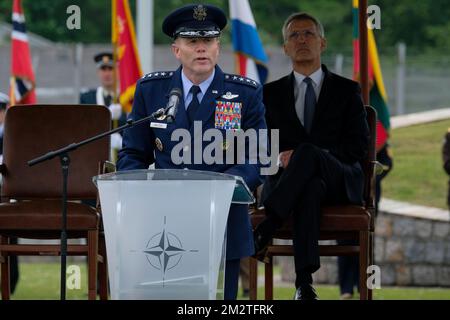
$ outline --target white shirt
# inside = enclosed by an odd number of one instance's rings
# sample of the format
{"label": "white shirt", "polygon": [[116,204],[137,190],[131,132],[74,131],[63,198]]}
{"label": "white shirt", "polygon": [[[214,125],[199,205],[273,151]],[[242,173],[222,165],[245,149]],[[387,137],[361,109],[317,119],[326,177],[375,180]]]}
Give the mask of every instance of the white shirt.
{"label": "white shirt", "polygon": [[[181,72],[181,76],[183,87],[184,98],[185,106],[186,111],[188,107],[193,98],[193,96],[190,92],[191,87],[194,85],[185,75],[183,71]],[[197,95],[197,97],[200,103],[201,103],[202,100],[207,90],[212,82],[214,78],[215,73],[215,69],[214,68],[212,73],[205,81],[201,82],[198,86],[200,87],[200,91]]]}
{"label": "white shirt", "polygon": [[[307,76],[301,74],[294,71],[295,81],[294,91],[295,103],[295,107],[297,115],[302,124],[304,125],[304,105],[305,97],[307,86],[307,84],[303,81]],[[312,79],[312,83],[314,90],[316,98],[316,103],[318,99],[322,86],[324,75],[322,68],[321,67],[314,72],[308,77]]]}

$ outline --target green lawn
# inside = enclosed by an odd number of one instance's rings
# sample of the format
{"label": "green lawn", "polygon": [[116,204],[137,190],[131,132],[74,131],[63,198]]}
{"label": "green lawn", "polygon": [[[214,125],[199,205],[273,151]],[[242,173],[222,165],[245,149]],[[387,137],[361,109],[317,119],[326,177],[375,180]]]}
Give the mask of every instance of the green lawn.
{"label": "green lawn", "polygon": [[443,168],[442,153],[441,153],[444,137],[450,125],[450,120],[445,120],[431,123],[392,130],[390,141],[392,147],[394,163],[393,169],[390,173],[383,181],[383,192],[382,196],[388,198],[396,200],[410,202],[422,205],[437,207],[446,209],[447,185],[448,177]]}
{"label": "green lawn", "polygon": [[[393,287],[382,288],[374,291],[374,299],[377,300],[450,300],[450,289],[436,288],[415,288]],[[319,285],[315,287],[321,300],[339,300],[339,291],[337,286],[327,285]],[[291,300],[293,297],[295,292],[293,288],[278,287],[274,289],[275,291],[274,297],[278,300]],[[258,298],[261,299],[264,297],[264,293],[263,288],[258,288]],[[360,296],[354,296],[354,300],[358,300]]]}
{"label": "green lawn", "polygon": [[[32,299],[37,299],[41,300],[48,299],[59,299],[59,281],[60,273],[59,264],[55,263],[20,263],[20,280],[16,292],[11,299],[23,300]],[[450,289],[430,288],[403,288],[387,287],[375,291],[374,295],[375,299],[388,300],[398,299],[413,300],[422,300],[431,299],[435,300],[442,299],[450,299]],[[67,299],[87,299],[86,281],[86,267],[83,263],[79,265],[82,272],[82,285],[80,290],[67,290]],[[321,300],[332,300],[340,298],[337,286],[320,285],[316,287]],[[275,287],[275,299],[290,300],[294,296],[294,291],[293,287]],[[264,297],[263,288],[259,288],[258,295],[260,299]],[[72,264],[69,261],[68,265]]]}
{"label": "green lawn", "polygon": [[[394,169],[383,182],[383,196],[392,199],[443,208],[447,208],[446,204],[447,184],[448,177],[442,168],[442,161],[441,150],[444,136],[450,126],[450,120],[446,120],[427,124],[392,130],[390,141],[394,158]],[[58,264],[52,263],[42,264],[20,263],[21,278],[13,299],[59,299],[59,281],[60,273]],[[428,288],[402,288],[386,287],[374,292],[375,299],[450,299],[450,289]],[[86,268],[84,263],[80,264],[82,272],[81,290],[67,290],[67,299],[87,299],[86,280]],[[337,286],[317,286],[319,297],[324,300],[340,298]],[[275,291],[275,299],[291,299],[295,290],[291,287],[277,287]],[[263,289],[259,288],[258,297],[263,297]]]}

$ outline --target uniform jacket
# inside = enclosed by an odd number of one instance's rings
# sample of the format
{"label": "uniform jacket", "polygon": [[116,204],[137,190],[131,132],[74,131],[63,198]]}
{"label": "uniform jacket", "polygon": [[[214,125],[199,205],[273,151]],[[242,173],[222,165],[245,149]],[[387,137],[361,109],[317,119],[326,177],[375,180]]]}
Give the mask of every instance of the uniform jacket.
{"label": "uniform jacket", "polygon": [[80,95],[80,104],[97,104],[96,93],[96,89],[91,89],[91,90],[84,92],[83,91]]}
{"label": "uniform jacket", "polygon": [[[101,102],[97,101],[97,87],[96,89],[92,89],[81,93],[79,98],[80,104],[91,104],[106,105],[107,107],[110,105],[107,105],[103,102]],[[121,126],[125,124],[126,124],[126,116],[127,118],[125,111],[124,113],[123,111],[121,116],[118,120],[118,125]]]}
{"label": "uniform jacket", "polygon": [[[120,152],[117,165],[119,170],[146,169],[155,162],[155,168],[172,169],[189,169],[211,171],[240,176],[244,179],[249,188],[253,190],[262,182],[260,176],[260,166],[256,164],[215,164],[209,165],[203,162],[198,164],[173,164],[171,157],[171,151],[180,141],[171,141],[172,132],[179,127],[189,130],[194,139],[194,127],[189,123],[183,97],[182,96],[174,122],[167,124],[167,128],[159,128],[151,127],[148,122],[126,130],[123,137],[123,148]],[[215,127],[218,115],[216,111],[217,106],[224,102],[236,102],[240,112],[240,128],[244,130],[251,128],[256,129],[265,129],[264,108],[262,101],[262,87],[252,80],[242,77],[223,73],[220,68],[216,66],[214,79],[202,99],[199,112],[195,116],[195,121],[202,121],[202,132]],[[170,91],[174,88],[182,89],[181,68],[173,72],[158,72],[148,74],[138,81],[135,94],[133,107],[130,117],[135,120],[140,119],[149,115],[168,103]],[[246,205],[232,205],[229,214],[227,232],[227,259],[235,259],[253,254],[253,238]],[[164,120],[152,120],[153,123],[168,123]],[[202,149],[211,142],[204,142]],[[222,134],[226,133],[225,129],[221,129]]]}

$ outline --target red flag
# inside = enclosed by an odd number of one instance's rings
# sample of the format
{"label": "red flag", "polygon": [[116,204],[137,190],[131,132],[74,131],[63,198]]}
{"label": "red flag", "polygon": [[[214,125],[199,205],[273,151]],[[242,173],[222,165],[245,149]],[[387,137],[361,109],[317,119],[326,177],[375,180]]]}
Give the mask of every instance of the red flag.
{"label": "red flag", "polygon": [[119,101],[125,111],[130,112],[131,110],[134,94],[136,82],[141,78],[142,74],[134,29],[134,25],[129,6],[128,0],[113,0],[112,25],[112,40],[114,47],[116,63],[117,63],[119,73],[120,91]]}
{"label": "red flag", "polygon": [[21,0],[14,0],[12,18],[13,25],[11,47],[11,60],[10,97],[10,105],[19,104],[32,104],[36,103],[35,86],[35,78],[32,66],[30,50],[25,25],[25,19],[22,8]]}

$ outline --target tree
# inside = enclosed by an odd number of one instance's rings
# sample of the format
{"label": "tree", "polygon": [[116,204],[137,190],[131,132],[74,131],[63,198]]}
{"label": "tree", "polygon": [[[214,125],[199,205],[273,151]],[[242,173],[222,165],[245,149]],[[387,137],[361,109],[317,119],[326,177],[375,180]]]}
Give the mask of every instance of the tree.
{"label": "tree", "polygon": [[[408,46],[408,52],[438,51],[443,53],[448,51],[450,44],[448,39],[450,8],[447,0],[441,0],[414,2],[407,0],[373,0],[368,3],[380,6],[381,10],[381,30],[374,30],[378,45],[381,52],[393,47],[400,41],[404,41]],[[28,30],[57,42],[80,42],[87,43],[110,42],[111,28],[111,0],[96,1],[92,0],[41,0],[37,1],[29,0],[22,0],[27,22]],[[352,25],[352,0],[305,0],[301,1],[283,0],[249,0],[264,45],[278,45],[282,44],[281,28],[284,21],[290,14],[299,11],[306,11],[318,17],[324,23],[329,50],[351,53]],[[161,30],[161,25],[165,16],[175,8],[191,3],[191,0],[154,0],[155,7],[154,14],[155,33],[154,37],[156,43],[167,43],[171,41]],[[69,5],[78,5],[81,10],[81,30],[67,30],[66,21],[69,16],[65,11]],[[11,13],[12,1],[0,1],[0,20],[11,22]],[[228,0],[208,0],[208,3],[222,7],[228,16]],[[230,39],[230,23],[224,31],[223,43],[228,43]],[[132,11],[135,12],[136,0],[129,0]]]}

